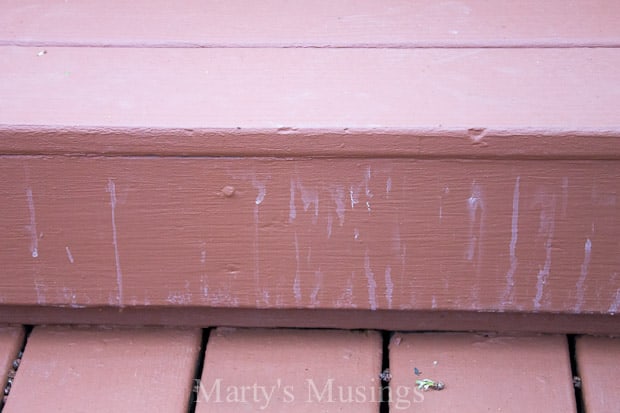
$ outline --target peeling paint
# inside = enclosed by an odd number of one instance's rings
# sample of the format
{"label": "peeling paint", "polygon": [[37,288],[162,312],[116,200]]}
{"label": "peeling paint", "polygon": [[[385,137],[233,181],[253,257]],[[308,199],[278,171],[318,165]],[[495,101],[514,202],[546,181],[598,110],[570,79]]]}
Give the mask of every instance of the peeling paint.
{"label": "peeling paint", "polygon": [[121,268],[117,236],[116,213],[116,205],[117,201],[116,194],[116,189],[114,181],[109,177],[107,191],[110,195],[111,216],[112,228],[112,232],[115,260],[117,290],[117,304],[122,307],[123,305],[123,276]]}
{"label": "peeling paint", "polygon": [[256,195],[255,203],[256,205],[260,205],[264,200],[266,195],[266,185],[262,182],[258,182],[260,181],[253,180],[253,184],[254,188],[258,190],[257,197]]}
{"label": "peeling paint", "polygon": [[388,303],[388,308],[391,309],[392,307],[393,295],[393,291],[394,285],[391,276],[391,266],[387,264],[385,271],[385,283],[386,287],[385,296]]}
{"label": "peeling paint", "polygon": [[589,266],[591,258],[592,242],[588,237],[585,242],[584,249],[584,259],[581,268],[580,276],[576,284],[576,290],[577,298],[575,307],[574,312],[580,312],[585,300],[585,283],[588,273]]}
{"label": "peeling paint", "polygon": [[31,235],[31,245],[30,249],[32,258],[38,258],[38,235],[36,225],[36,218],[34,202],[33,198],[33,194],[31,188],[27,188],[26,193],[29,211],[30,223],[27,227]]}
{"label": "peeling paint", "polygon": [[550,274],[550,270],[552,263],[552,249],[555,225],[555,196],[553,196],[550,207],[544,207],[540,213],[539,234],[546,234],[545,250],[546,252],[544,266],[540,268],[537,276],[536,293],[535,297],[533,301],[534,308],[537,312],[541,307],[541,303],[544,293],[544,289]]}
{"label": "peeling paint", "polygon": [[360,236],[360,234],[358,228],[354,228],[354,240],[359,240]]}
{"label": "peeling paint", "polygon": [[[613,315],[615,315],[618,311],[620,307],[620,289],[619,287],[616,291],[615,296],[613,300],[608,309],[608,312]],[[614,279],[617,277],[617,273],[613,273],[612,279]]]}
{"label": "peeling paint", "polygon": [[520,194],[520,175],[516,179],[513,194],[511,228],[511,240],[509,246],[510,266],[506,274],[506,288],[501,305],[502,309],[508,302],[512,303],[514,300],[514,286],[515,284],[514,277],[518,264],[518,260],[516,254],[516,247],[518,239],[519,202]]}
{"label": "peeling paint", "polygon": [[37,300],[37,305],[42,305],[46,304],[45,285],[39,280],[35,280],[34,283]]}
{"label": "peeling paint", "polygon": [[391,191],[392,191],[392,178],[390,177],[388,177],[386,181],[386,199],[389,199]]}
{"label": "peeling paint", "polygon": [[367,280],[368,293],[370,309],[374,311],[377,307],[376,287],[377,287],[376,281],[370,265],[370,259],[368,250],[366,250],[365,259],[365,273]]}
{"label": "peeling paint", "polygon": [[74,263],[74,259],[69,247],[70,246],[66,246],[65,248],[68,260],[72,264]]}

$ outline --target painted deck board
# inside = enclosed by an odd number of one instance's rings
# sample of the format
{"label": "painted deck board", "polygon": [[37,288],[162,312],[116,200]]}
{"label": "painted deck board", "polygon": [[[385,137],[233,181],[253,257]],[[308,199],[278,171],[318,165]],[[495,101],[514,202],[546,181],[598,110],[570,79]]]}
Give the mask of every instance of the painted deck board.
{"label": "painted deck board", "polygon": [[614,411],[620,406],[620,384],[618,380],[618,372],[620,368],[620,339],[602,337],[582,336],[577,339],[576,348],[576,355],[578,372],[582,380],[582,389],[586,413],[598,413]]}
{"label": "painted deck board", "polygon": [[4,179],[0,185],[5,211],[0,219],[5,235],[0,242],[0,258],[11,277],[0,278],[0,296],[5,305],[53,305],[73,308],[147,306],[232,308],[493,311],[616,314],[620,303],[619,257],[617,253],[619,225],[620,164],[614,161],[554,161],[488,161],[381,159],[256,159],[3,157],[0,167]]}
{"label": "painted deck board", "polygon": [[[565,336],[510,337],[506,336],[488,336],[469,334],[407,334],[395,333],[390,342],[390,369],[393,377],[391,382],[392,394],[391,411],[432,412],[455,412],[470,413],[485,411],[518,412],[576,412],[569,355]],[[445,387],[442,391],[430,390],[425,392],[417,389],[416,380],[427,379],[444,382]],[[415,367],[421,373],[415,376]]]}
{"label": "painted deck board", "polygon": [[[328,330],[255,330],[218,328],[211,333],[207,347],[202,377],[199,388],[196,413],[253,411],[280,412],[285,411],[306,412],[329,411],[367,413],[379,411],[380,389],[379,375],[381,368],[382,340],[378,332],[360,332]],[[350,397],[349,389],[360,390]]]}
{"label": "painted deck board", "polygon": [[108,412],[112,411],[153,412],[186,412],[190,397],[193,377],[201,342],[201,331],[197,329],[138,328],[128,329],[105,327],[49,327],[37,326],[30,335],[23,358],[3,413],[24,412]]}
{"label": "painted deck board", "polygon": [[536,49],[418,49],[414,50],[358,49],[199,49],[115,48],[53,48],[40,57],[41,47],[0,47],[0,70],[8,81],[0,83],[0,96],[4,102],[0,117],[2,128],[29,125],[36,131],[50,127],[64,128],[97,127],[101,134],[112,128],[199,128],[228,130],[249,129],[285,133],[305,128],[330,132],[348,130],[463,132],[476,142],[483,143],[485,134],[509,133],[552,134],[583,133],[618,134],[620,130],[616,108],[620,100],[619,74],[620,48]]}
{"label": "painted deck board", "polygon": [[89,1],[71,2],[63,1],[5,0],[0,2],[3,12],[0,16],[0,43],[26,45],[88,45],[170,47],[504,47],[527,46],[532,47],[617,46],[620,40],[617,22],[620,15],[620,6],[614,1],[525,1],[521,2],[469,0],[456,2],[414,1],[262,1],[211,1],[186,0],[180,5],[164,1],[110,1],[103,3]]}
{"label": "painted deck board", "polygon": [[0,410],[2,409],[6,386],[9,379],[9,374],[13,367],[13,360],[17,358],[19,352],[22,347],[25,336],[24,328],[20,326],[15,326],[1,325],[0,328]]}

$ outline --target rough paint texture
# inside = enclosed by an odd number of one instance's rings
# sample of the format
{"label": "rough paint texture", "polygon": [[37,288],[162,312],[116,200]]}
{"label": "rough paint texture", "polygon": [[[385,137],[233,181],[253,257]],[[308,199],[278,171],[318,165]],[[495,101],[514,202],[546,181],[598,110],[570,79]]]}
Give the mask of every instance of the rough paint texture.
{"label": "rough paint texture", "polygon": [[5,230],[0,256],[9,276],[0,280],[0,299],[6,304],[85,306],[131,306],[138,305],[292,308],[492,310],[519,311],[616,313],[618,304],[618,254],[620,170],[616,162],[553,161],[553,170],[543,161],[344,160],[214,159],[136,159],[7,157],[0,164],[5,180],[0,184],[6,211],[0,219]]}
{"label": "rough paint texture", "polygon": [[122,319],[109,310],[134,308],[183,309],[194,315],[173,323],[195,325],[221,309],[412,311],[500,312],[599,315],[610,331],[620,304],[619,224],[620,132],[617,110],[620,101],[618,3],[610,1],[540,2],[355,2],[286,3],[188,2],[180,10],[160,1],[148,8],[140,2],[4,2],[0,21],[0,71],[8,81],[0,82],[0,197],[2,238],[0,242],[0,304],[23,322],[48,317],[38,308],[65,307],[92,322],[102,310],[111,319]]}

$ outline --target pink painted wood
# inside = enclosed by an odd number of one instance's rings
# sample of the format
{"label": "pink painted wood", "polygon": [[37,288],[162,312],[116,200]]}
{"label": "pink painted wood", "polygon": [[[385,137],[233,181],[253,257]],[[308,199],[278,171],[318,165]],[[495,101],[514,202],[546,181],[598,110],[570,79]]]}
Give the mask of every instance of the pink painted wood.
{"label": "pink painted wood", "polygon": [[0,3],[4,12],[0,16],[0,44],[37,45],[77,45],[171,47],[470,47],[537,47],[618,46],[620,37],[617,23],[620,10],[618,2],[611,0],[547,1],[543,2],[531,0],[516,2],[505,0],[498,1],[468,0],[456,2],[438,2],[431,0],[405,1],[401,0],[379,1],[374,0],[352,1],[347,0],[303,2],[270,0],[258,2],[239,0],[222,2],[213,0],[184,0],[181,6],[164,0],[131,2],[119,0],[103,2],[81,1],[77,2],[22,0],[5,0]]}

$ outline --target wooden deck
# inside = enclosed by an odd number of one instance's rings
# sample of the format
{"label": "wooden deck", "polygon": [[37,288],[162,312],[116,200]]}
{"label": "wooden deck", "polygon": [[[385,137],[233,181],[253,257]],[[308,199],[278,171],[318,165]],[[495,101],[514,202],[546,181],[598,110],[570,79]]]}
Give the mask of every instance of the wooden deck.
{"label": "wooden deck", "polygon": [[619,406],[620,310],[620,2],[609,0],[490,1],[379,0],[282,1],[152,0],[83,2],[24,0],[0,0],[0,324],[0,382],[7,384],[3,413],[42,412],[399,412],[616,412]]}
{"label": "wooden deck", "polygon": [[[399,412],[555,412],[610,413],[620,405],[620,386],[616,377],[620,361],[620,339],[585,336],[542,335],[514,336],[495,334],[453,333],[383,333],[372,331],[216,328],[209,330],[156,327],[146,328],[36,326],[24,342],[21,328],[0,329],[0,359],[3,363],[2,382],[7,376],[6,361],[12,361],[23,346],[23,355],[2,413],[37,412],[106,412],[115,411],[148,412],[231,412],[254,411],[277,412]],[[426,379],[443,382],[444,390],[420,390],[416,381]],[[388,367],[392,380],[382,382],[380,375]],[[574,381],[582,386],[575,390]]]}

